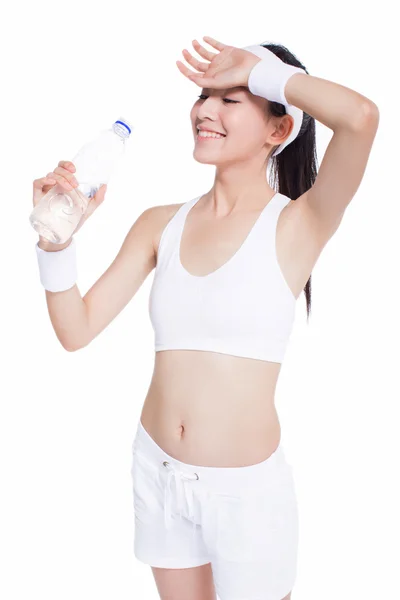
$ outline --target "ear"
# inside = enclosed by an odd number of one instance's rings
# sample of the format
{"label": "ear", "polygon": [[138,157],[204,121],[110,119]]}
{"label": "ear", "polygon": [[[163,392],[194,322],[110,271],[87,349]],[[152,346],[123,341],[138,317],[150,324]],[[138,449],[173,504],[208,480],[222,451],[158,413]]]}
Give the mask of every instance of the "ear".
{"label": "ear", "polygon": [[287,114],[280,117],[275,118],[275,123],[276,127],[269,137],[268,142],[275,146],[282,144],[289,136],[294,126],[294,120],[292,116]]}

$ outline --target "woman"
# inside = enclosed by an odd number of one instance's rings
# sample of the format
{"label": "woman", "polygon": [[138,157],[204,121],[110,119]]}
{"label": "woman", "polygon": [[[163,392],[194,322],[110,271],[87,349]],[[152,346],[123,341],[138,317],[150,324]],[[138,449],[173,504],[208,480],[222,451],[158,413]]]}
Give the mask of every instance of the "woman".
{"label": "woman", "polygon": [[[274,392],[293,323],[296,301],[304,288],[309,316],[311,271],[325,244],[338,228],[346,208],[361,182],[379,122],[379,111],[372,101],[346,87],[312,76],[286,47],[267,43],[240,49],[203,37],[217,52],[211,52],[194,40],[193,47],[206,62],[199,61],[185,50],[183,55],[196,73],[178,61],[180,72],[203,89],[190,114],[195,141],[194,159],[217,167],[213,186],[208,192],[185,203],[148,208],[133,225],[116,260],[82,300],[76,287],[61,293],[77,304],[68,329],[64,311],[58,337],[69,350],[84,346],[100,333],[131,299],[147,275],[156,267],[150,298],[150,315],[155,331],[155,368],[134,439],[132,468],[135,511],[135,556],[151,566],[161,600],[215,600],[217,592],[220,600],[289,600],[296,579],[298,518],[292,471],[280,442],[281,430],[274,403]],[[315,136],[315,118],[334,131],[317,176]],[[73,166],[63,161],[51,176],[73,182]],[[279,191],[270,186],[266,179],[266,167],[270,163]],[[81,328],[77,327],[78,305],[86,308],[80,312]]]}

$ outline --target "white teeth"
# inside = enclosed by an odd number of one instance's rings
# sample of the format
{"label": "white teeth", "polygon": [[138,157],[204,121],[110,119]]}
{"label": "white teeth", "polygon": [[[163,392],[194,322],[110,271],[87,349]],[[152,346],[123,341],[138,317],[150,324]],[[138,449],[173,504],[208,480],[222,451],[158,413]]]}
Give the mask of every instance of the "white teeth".
{"label": "white teeth", "polygon": [[201,137],[208,137],[221,138],[225,137],[224,135],[206,131],[198,130],[198,136]]}

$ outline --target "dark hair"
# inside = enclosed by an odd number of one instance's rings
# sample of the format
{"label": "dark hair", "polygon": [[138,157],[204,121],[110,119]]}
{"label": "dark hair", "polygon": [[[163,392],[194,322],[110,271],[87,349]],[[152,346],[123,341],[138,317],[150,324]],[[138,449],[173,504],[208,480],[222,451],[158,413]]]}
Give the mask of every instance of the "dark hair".
{"label": "dark hair", "polygon": [[[316,146],[316,125],[313,117],[303,111],[303,120],[298,136],[280,153],[271,159],[271,180],[270,185],[280,193],[288,196],[291,200],[295,200],[312,186],[318,173],[318,162]],[[293,66],[302,68],[308,74],[307,68],[283,45],[269,44],[260,44],[271,51],[284,62]],[[283,104],[270,101],[268,105],[269,115],[278,117],[286,114],[286,110]],[[311,274],[304,288],[306,297],[307,315],[307,321],[311,310]],[[272,154],[277,146],[270,150]]]}

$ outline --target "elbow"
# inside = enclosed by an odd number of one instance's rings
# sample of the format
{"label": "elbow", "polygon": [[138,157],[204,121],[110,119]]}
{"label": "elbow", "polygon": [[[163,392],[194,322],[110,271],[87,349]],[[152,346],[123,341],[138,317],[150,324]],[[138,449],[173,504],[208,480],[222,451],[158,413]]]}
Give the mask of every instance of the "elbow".
{"label": "elbow", "polygon": [[60,342],[63,348],[68,352],[75,352],[87,346],[88,345],[88,341],[87,343],[76,344],[74,345],[70,345],[66,343],[61,342],[61,339]]}
{"label": "elbow", "polygon": [[378,106],[374,102],[370,101],[369,102],[363,103],[359,112],[357,122],[357,126],[358,130],[363,130],[371,128],[376,129],[379,123],[379,118],[380,116]]}
{"label": "elbow", "polygon": [[80,347],[78,346],[71,346],[64,344],[62,344],[62,347],[68,352],[74,352],[80,349]]}

